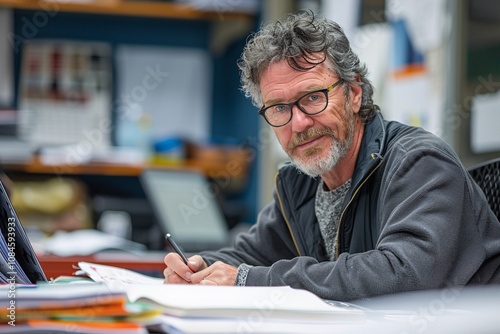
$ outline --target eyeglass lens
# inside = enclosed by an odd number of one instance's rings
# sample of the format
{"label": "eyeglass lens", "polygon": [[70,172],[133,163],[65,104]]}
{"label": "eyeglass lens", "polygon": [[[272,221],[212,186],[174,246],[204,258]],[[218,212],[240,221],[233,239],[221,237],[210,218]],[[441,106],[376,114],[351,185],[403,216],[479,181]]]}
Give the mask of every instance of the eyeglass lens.
{"label": "eyeglass lens", "polygon": [[276,126],[280,126],[285,124],[289,122],[292,116],[292,109],[294,105],[297,105],[301,111],[307,114],[313,115],[319,113],[325,109],[328,103],[327,98],[327,92],[323,91],[318,92],[313,92],[306,95],[302,97],[294,103],[288,104],[280,104],[272,106],[264,110],[264,114],[268,122],[272,125]]}

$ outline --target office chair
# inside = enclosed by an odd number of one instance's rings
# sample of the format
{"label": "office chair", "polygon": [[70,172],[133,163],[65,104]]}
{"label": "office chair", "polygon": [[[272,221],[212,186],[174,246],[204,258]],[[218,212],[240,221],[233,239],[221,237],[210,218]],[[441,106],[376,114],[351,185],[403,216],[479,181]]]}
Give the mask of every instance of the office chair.
{"label": "office chair", "polygon": [[500,158],[495,158],[497,159],[490,160],[474,166],[468,170],[472,177],[484,192],[490,206],[492,210],[500,221]]}

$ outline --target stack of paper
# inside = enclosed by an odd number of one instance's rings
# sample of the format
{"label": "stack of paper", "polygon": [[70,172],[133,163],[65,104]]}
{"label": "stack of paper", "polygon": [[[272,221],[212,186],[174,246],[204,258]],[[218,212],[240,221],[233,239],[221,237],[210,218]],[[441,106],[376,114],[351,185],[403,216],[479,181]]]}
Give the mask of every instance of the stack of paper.
{"label": "stack of paper", "polygon": [[129,302],[126,295],[123,291],[111,288],[103,284],[79,281],[73,284],[43,283],[36,285],[0,286],[0,333],[27,333],[34,332],[55,333],[59,332],[88,333],[148,333],[141,322],[159,314],[156,310],[148,306]]}
{"label": "stack of paper", "polygon": [[80,269],[96,282],[102,282],[109,286],[126,292],[129,301],[149,304],[162,310],[163,316],[147,328],[157,331],[171,333],[232,333],[236,332],[273,333],[291,333],[322,332],[349,327],[366,325],[368,320],[365,311],[350,304],[340,303],[334,305],[327,303],[308,291],[295,289],[288,287],[253,287],[186,285],[163,285],[161,279],[150,277],[125,269],[83,262],[79,262]]}

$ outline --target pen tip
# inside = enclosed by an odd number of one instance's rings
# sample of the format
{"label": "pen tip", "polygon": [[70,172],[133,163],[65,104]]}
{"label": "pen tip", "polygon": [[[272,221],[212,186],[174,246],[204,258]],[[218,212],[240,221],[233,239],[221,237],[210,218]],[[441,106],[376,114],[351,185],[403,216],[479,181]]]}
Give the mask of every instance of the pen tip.
{"label": "pen tip", "polygon": [[168,232],[166,235],[166,238],[170,238],[171,236]]}

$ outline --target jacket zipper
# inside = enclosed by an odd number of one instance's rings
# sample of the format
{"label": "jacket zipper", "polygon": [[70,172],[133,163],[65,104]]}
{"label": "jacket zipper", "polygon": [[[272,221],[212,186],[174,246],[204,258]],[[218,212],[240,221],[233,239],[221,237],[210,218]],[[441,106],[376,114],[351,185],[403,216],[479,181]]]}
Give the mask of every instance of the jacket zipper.
{"label": "jacket zipper", "polygon": [[279,203],[282,214],[285,220],[285,222],[289,230],[290,235],[300,257],[302,254],[298,246],[297,242],[295,238],[290,224],[284,211],[283,204],[281,199],[280,192],[277,186],[277,181],[279,174],[278,172],[275,177],[275,183],[276,191],[278,198]]}
{"label": "jacket zipper", "polygon": [[[359,185],[356,189],[351,198],[343,210],[339,219],[338,227],[337,232],[337,239],[338,239],[344,214],[345,213],[347,209],[353,201],[360,189],[373,174],[380,166],[382,163],[382,159],[379,163]],[[335,253],[335,259],[337,259],[339,255],[340,249],[340,242],[337,242]]]}

